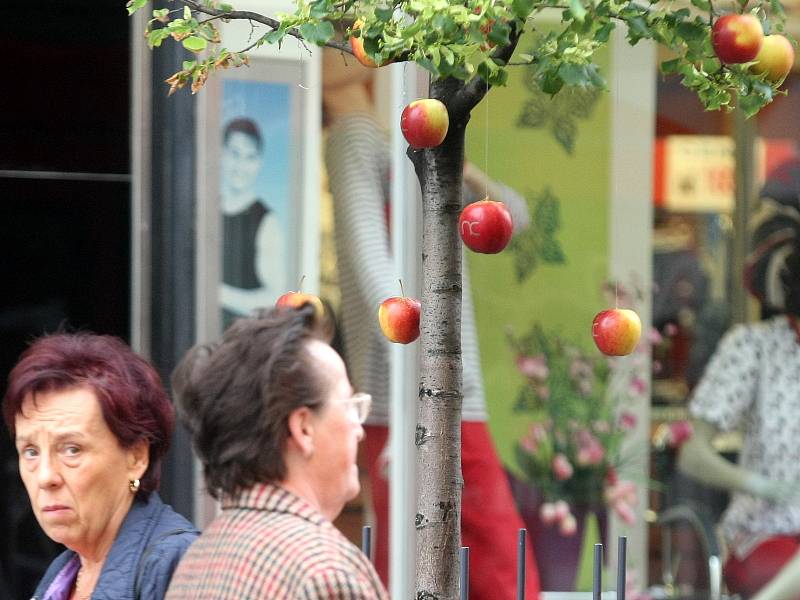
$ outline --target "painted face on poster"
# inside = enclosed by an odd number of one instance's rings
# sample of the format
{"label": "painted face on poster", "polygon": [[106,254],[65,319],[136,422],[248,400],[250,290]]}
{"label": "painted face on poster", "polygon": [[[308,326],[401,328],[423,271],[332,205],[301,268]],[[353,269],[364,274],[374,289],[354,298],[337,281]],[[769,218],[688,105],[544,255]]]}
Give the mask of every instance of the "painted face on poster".
{"label": "painted face on poster", "polygon": [[223,81],[219,174],[220,206],[222,222],[222,280],[220,286],[220,302],[224,329],[237,317],[247,315],[254,309],[272,305],[280,294],[286,290],[289,252],[287,230],[290,218],[289,183],[292,157],[290,151],[291,93],[289,84],[234,79]]}

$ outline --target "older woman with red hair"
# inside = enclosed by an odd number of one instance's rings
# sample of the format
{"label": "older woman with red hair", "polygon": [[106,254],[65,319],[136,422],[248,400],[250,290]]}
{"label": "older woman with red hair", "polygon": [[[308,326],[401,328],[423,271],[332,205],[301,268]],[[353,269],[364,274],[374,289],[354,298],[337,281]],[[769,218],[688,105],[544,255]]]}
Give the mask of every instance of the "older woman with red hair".
{"label": "older woman with red hair", "polygon": [[4,417],[19,454],[19,470],[38,522],[48,536],[68,549],[53,561],[33,596],[41,600],[82,600],[91,598],[162,599],[178,561],[198,533],[190,523],[162,502],[156,492],[160,479],[161,463],[169,445],[174,423],[174,411],[156,370],[117,338],[84,333],[51,335],[38,339],[25,351],[11,373],[3,407]]}

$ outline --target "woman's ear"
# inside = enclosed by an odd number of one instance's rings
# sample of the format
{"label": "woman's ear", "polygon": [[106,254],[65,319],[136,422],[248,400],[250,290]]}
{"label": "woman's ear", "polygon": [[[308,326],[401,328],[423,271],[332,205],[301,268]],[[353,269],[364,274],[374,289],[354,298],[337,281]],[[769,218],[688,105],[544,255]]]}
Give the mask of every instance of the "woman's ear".
{"label": "woman's ear", "polygon": [[130,479],[141,479],[149,466],[149,443],[145,440],[141,440],[127,449],[129,476]]}
{"label": "woman's ear", "polygon": [[289,435],[288,443],[296,447],[304,458],[308,458],[313,454],[314,448],[314,435],[313,412],[309,407],[303,406],[290,413],[288,421]]}

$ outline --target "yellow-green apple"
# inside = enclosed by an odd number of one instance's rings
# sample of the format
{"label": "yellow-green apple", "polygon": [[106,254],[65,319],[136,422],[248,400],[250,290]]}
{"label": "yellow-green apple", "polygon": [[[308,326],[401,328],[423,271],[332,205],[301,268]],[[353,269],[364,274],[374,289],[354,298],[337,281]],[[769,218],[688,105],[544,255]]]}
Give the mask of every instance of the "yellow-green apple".
{"label": "yellow-green apple", "polygon": [[637,313],[632,310],[615,308],[602,311],[595,316],[592,326],[592,336],[599,350],[605,354],[612,356],[621,356],[629,354],[634,350],[641,336],[641,321]]}
{"label": "yellow-green apple", "polygon": [[476,252],[488,254],[498,253],[504,249],[512,236],[513,226],[511,215],[504,203],[485,199],[470,204],[462,210],[459,220],[459,227],[461,238],[467,247]]}
{"label": "yellow-green apple", "polygon": [[790,41],[782,35],[776,34],[765,36],[760,50],[755,58],[755,62],[750,66],[751,70],[757,74],[766,73],[766,79],[773,83],[779,83],[786,77],[791,70],[794,64],[795,54],[794,49]]}
{"label": "yellow-green apple", "polygon": [[413,101],[405,107],[401,115],[401,130],[405,138],[411,147],[416,149],[431,148],[440,145],[447,135],[449,124],[449,118],[446,106],[439,100],[426,98]]}
{"label": "yellow-green apple", "polygon": [[722,63],[731,64],[745,63],[754,60],[761,47],[764,36],[762,25],[756,16],[752,14],[726,14],[715,20],[712,29],[712,44],[716,55]]}
{"label": "yellow-green apple", "polygon": [[419,328],[421,304],[416,298],[402,296],[395,296],[385,300],[380,304],[378,315],[380,327],[383,333],[388,340],[395,343],[407,344],[416,340],[420,333]]}
{"label": "yellow-green apple", "polygon": [[297,291],[289,291],[278,298],[275,304],[276,307],[283,308],[298,308],[306,304],[311,304],[314,309],[316,319],[321,319],[324,314],[324,307],[320,298],[316,295]]}
{"label": "yellow-green apple", "polygon": [[[394,61],[391,60],[378,64],[367,54],[364,48],[364,39],[360,36],[351,35],[349,40],[354,57],[365,67],[375,68],[389,64]],[[355,21],[350,31],[353,32],[361,28],[364,22],[359,19]]]}

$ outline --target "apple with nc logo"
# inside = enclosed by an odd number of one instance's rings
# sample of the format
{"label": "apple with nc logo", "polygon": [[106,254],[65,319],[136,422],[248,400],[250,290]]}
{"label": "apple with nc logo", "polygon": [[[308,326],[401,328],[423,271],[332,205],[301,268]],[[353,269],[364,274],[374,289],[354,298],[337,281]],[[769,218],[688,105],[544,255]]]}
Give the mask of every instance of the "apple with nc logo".
{"label": "apple with nc logo", "polygon": [[501,252],[507,245],[511,238],[513,231],[513,223],[510,213],[504,203],[485,199],[470,204],[462,210],[459,220],[459,229],[462,240],[467,247],[478,253],[493,254]]}
{"label": "apple with nc logo", "polygon": [[635,348],[641,336],[641,321],[637,313],[633,310],[615,308],[602,311],[595,316],[592,326],[592,335],[595,343],[601,352],[610,356],[622,356],[630,354]]}
{"label": "apple with nc logo", "polygon": [[446,106],[439,100],[427,98],[413,101],[406,106],[402,112],[400,124],[402,133],[411,147],[415,149],[433,148],[440,145],[445,138],[449,128],[449,117]]}
{"label": "apple with nc logo", "polygon": [[403,296],[394,296],[383,301],[380,305],[378,313],[380,327],[384,335],[390,342],[404,344],[411,343],[419,337],[420,332],[419,328],[421,307],[421,303],[415,298]]}
{"label": "apple with nc logo", "polygon": [[752,14],[726,14],[715,20],[712,29],[712,45],[716,55],[722,63],[729,64],[745,63],[754,60],[760,49],[764,38],[763,28],[758,18]]}

